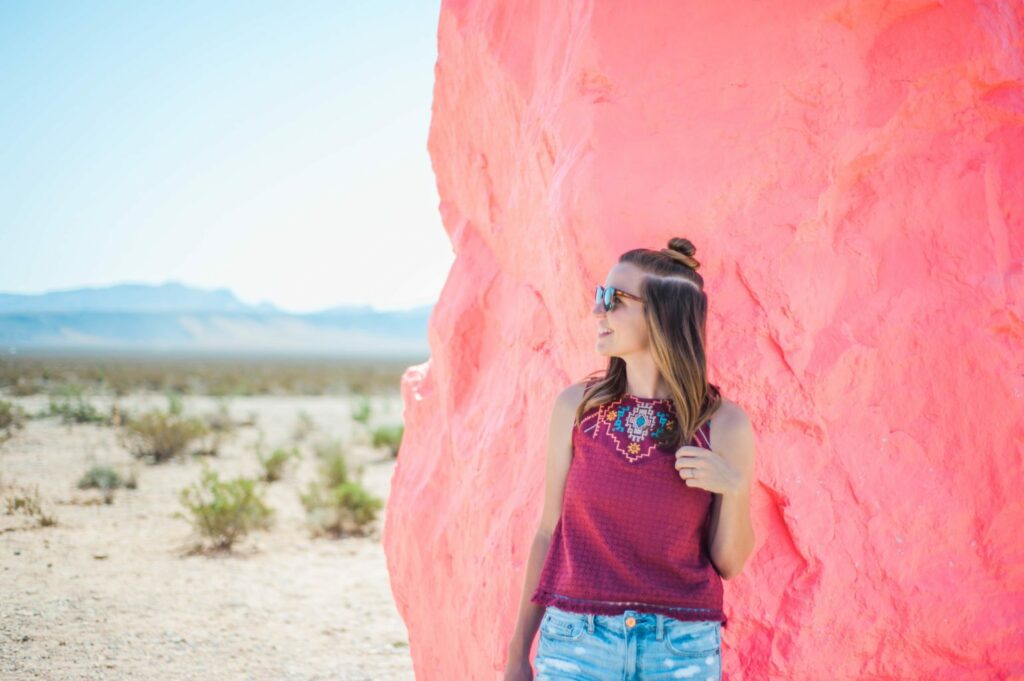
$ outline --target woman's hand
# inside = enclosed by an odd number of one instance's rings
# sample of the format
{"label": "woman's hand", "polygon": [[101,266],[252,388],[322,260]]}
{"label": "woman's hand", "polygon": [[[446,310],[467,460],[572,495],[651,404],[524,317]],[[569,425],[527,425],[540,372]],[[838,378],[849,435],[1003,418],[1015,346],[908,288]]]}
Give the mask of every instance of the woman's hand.
{"label": "woman's hand", "polygon": [[720,494],[737,492],[741,488],[742,474],[722,456],[708,449],[687,445],[679,448],[676,452],[675,468],[687,486],[700,488]]}
{"label": "woman's hand", "polygon": [[509,657],[504,674],[503,681],[533,681],[533,671],[529,660],[524,658],[517,659]]}

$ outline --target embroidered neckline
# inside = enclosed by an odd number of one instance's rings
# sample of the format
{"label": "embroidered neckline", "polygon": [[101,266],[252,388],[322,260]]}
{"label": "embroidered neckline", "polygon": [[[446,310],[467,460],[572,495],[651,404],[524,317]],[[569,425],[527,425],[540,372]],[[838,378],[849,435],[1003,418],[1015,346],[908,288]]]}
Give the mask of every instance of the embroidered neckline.
{"label": "embroidered neckline", "polygon": [[638,396],[630,393],[623,393],[623,398],[630,398],[637,401],[658,402],[664,403],[673,401],[671,398],[651,398]]}
{"label": "embroidered neckline", "polygon": [[657,408],[658,404],[671,405],[671,401],[652,398],[634,398],[634,399],[632,405],[625,399],[621,399],[601,405],[594,415],[597,419],[590,435],[595,438],[599,436],[609,439],[616,449],[628,462],[633,463],[648,458],[656,452],[658,446],[655,437],[676,426],[671,408]]}

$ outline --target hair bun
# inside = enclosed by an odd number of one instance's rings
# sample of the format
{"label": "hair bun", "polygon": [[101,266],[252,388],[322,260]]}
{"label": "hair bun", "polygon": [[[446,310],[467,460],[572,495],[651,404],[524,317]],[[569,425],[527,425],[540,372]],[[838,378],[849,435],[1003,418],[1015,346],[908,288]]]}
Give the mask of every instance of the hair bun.
{"label": "hair bun", "polygon": [[668,241],[668,248],[660,251],[681,263],[695,270],[699,268],[700,264],[693,256],[697,249],[689,239],[674,237]]}

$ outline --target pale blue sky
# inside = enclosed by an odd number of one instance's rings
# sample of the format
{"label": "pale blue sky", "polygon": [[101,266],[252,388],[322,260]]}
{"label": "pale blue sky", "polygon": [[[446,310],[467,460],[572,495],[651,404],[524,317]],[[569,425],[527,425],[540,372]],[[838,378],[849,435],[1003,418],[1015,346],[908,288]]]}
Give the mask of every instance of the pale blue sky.
{"label": "pale blue sky", "polygon": [[268,301],[297,313],[345,304],[368,304],[385,310],[432,303],[438,296],[454,256],[438,215],[438,197],[426,147],[433,85],[439,0],[255,2],[73,2],[5,0],[0,6],[0,293],[26,293],[128,282],[157,284],[172,280],[205,288],[229,287],[245,302]]}

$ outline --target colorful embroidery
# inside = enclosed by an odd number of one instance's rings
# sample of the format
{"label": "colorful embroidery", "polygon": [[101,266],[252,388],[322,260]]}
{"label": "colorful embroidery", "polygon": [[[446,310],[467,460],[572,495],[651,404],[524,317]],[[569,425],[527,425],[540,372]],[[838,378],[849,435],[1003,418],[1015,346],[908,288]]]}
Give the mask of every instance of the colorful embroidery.
{"label": "colorful embroidery", "polygon": [[671,402],[639,402],[632,400],[619,400],[599,406],[597,413],[595,426],[589,429],[591,437],[605,436],[612,441],[616,449],[620,453],[631,463],[647,458],[657,451],[657,443],[654,438],[658,437],[667,429],[671,429],[674,425],[672,414],[662,406]]}

